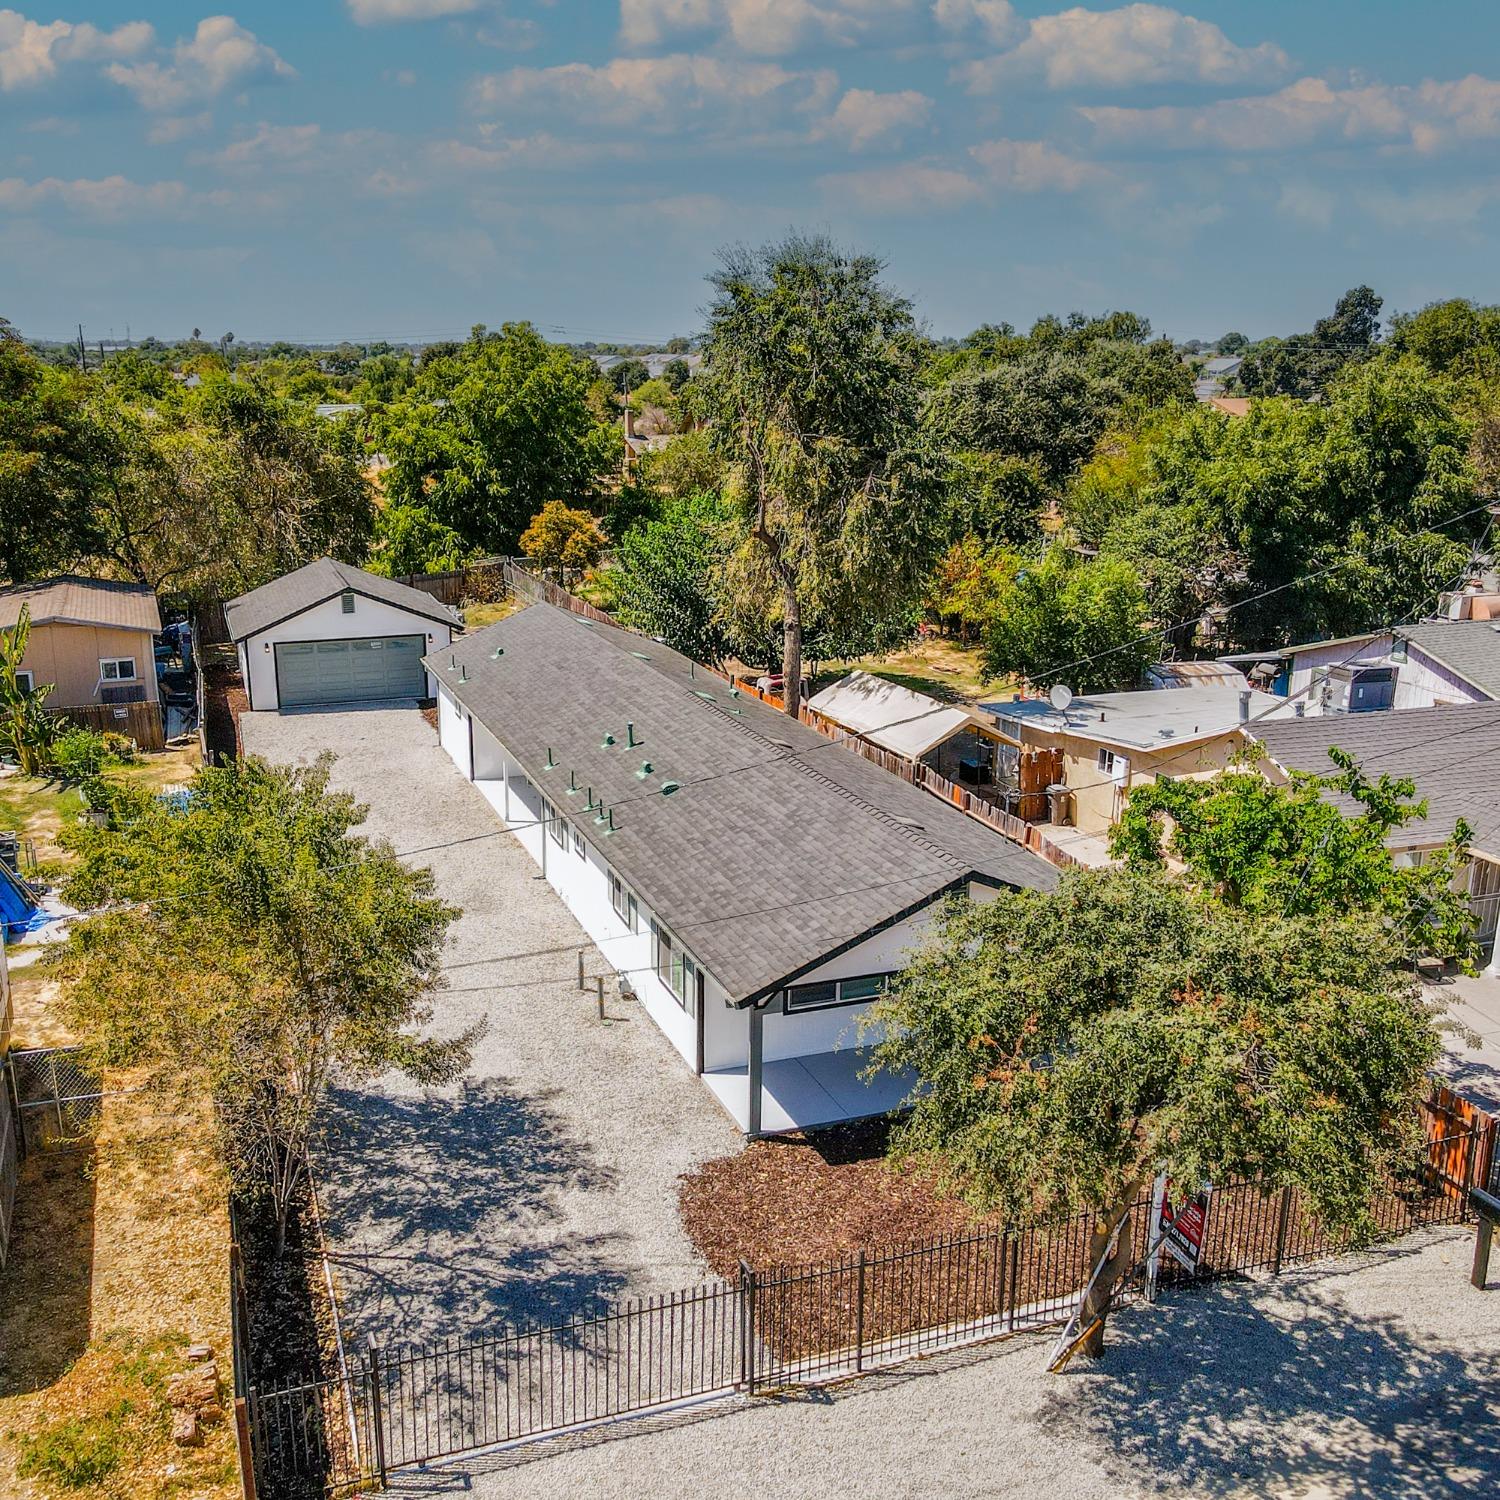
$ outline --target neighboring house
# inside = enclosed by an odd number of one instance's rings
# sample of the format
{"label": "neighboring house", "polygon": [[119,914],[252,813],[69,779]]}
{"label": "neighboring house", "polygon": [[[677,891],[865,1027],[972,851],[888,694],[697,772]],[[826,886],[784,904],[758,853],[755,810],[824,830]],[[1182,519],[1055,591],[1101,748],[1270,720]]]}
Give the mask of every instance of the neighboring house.
{"label": "neighboring house", "polygon": [[1410,777],[1429,804],[1428,818],[1395,831],[1387,841],[1399,859],[1417,862],[1449,837],[1459,816],[1471,826],[1473,859],[1464,878],[1484,944],[1493,947],[1500,903],[1500,701],[1457,706],[1412,709],[1395,719],[1389,717],[1325,716],[1275,720],[1255,725],[1248,731],[1267,751],[1261,767],[1272,780],[1284,781],[1291,771],[1334,773],[1327,751],[1336,746],[1354,756],[1366,774]]}
{"label": "neighboring house", "polygon": [[513,832],[669,1041],[751,1136],[883,1113],[903,1101],[910,1079],[864,1080],[860,1022],[900,968],[936,904],[951,895],[983,896],[1002,886],[1051,889],[1058,871],[963,813],[738,690],[662,644],[538,603],[427,658],[438,676],[440,743]]}
{"label": "neighboring house", "polygon": [[1226,415],[1234,417],[1243,417],[1249,414],[1251,407],[1251,399],[1247,397],[1235,397],[1218,394],[1210,394],[1205,403]]}
{"label": "neighboring house", "polygon": [[62,577],[0,589],[0,630],[16,626],[23,606],[29,605],[31,630],[20,676],[26,686],[54,685],[45,706],[56,710],[159,701],[153,639],[162,626],[154,591],[142,584],[69,576]]}
{"label": "neighboring house", "polygon": [[808,699],[807,708],[835,725],[905,760],[929,766],[950,781],[979,786],[1003,782],[1014,783],[1014,747],[999,738],[990,719],[966,707],[947,703],[858,669]]}
{"label": "neighboring house", "polygon": [[1118,819],[1131,787],[1163,778],[1199,777],[1221,770],[1243,743],[1242,728],[1262,716],[1291,716],[1294,706],[1275,696],[1230,686],[1212,684],[1181,691],[1143,690],[1074,698],[1066,710],[1057,710],[1048,700],[1023,698],[982,704],[981,709],[993,715],[1000,733],[1023,752],[1052,750],[1058,753],[1061,775],[1059,784],[1067,788],[1067,819],[1085,836],[1103,840]]}
{"label": "neighboring house", "polygon": [[225,620],[235,645],[250,710],[321,706],[366,701],[431,698],[436,690],[421,658],[448,645],[463,625],[459,614],[419,590],[325,557],[225,604]]}
{"label": "neighboring house", "polygon": [[1252,681],[1305,703],[1306,715],[1429,707],[1500,699],[1500,622],[1472,618],[1430,620],[1389,632],[1376,632],[1221,658],[1226,663],[1244,669]]}
{"label": "neighboring house", "polygon": [[1145,675],[1147,687],[1151,689],[1170,689],[1199,688],[1208,686],[1229,687],[1239,691],[1249,686],[1244,674],[1234,667],[1218,661],[1181,661],[1177,662],[1161,662],[1148,667]]}
{"label": "neighboring house", "polygon": [[1244,363],[1243,356],[1216,356],[1205,361],[1202,370],[1203,375],[1211,379],[1226,381],[1236,376]]}

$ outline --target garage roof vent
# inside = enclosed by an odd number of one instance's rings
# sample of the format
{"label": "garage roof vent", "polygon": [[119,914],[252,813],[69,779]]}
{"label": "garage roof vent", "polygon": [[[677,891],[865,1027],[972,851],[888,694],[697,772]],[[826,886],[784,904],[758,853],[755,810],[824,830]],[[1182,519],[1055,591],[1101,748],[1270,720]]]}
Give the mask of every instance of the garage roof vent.
{"label": "garage roof vent", "polygon": [[351,590],[345,590],[341,596],[341,606],[343,614],[351,614],[355,612],[355,593]]}

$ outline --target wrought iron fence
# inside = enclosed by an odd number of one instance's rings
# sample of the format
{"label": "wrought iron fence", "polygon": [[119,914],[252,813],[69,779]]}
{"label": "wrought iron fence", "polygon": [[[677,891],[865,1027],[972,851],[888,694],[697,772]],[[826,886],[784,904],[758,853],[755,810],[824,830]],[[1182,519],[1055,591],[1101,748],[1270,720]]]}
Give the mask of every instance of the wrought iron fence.
{"label": "wrought iron fence", "polygon": [[[656,1297],[631,1300],[549,1327],[519,1328],[422,1347],[373,1349],[346,1376],[248,1392],[249,1428],[262,1495],[303,1495],[383,1484],[390,1470],[539,1436],[698,1398],[823,1383],[921,1355],[1065,1322],[1090,1275],[1092,1218],[1084,1214],[1054,1223],[862,1251],[824,1264],[756,1269],[742,1264],[739,1276]],[[1347,1249],[1347,1241],[1310,1215],[1299,1191],[1237,1181],[1211,1191],[1200,1264],[1194,1273],[1164,1261],[1157,1284],[1167,1286],[1252,1271],[1272,1272]],[[1439,1137],[1373,1204],[1377,1235],[1391,1238],[1418,1226],[1459,1222],[1467,1213],[1468,1190],[1487,1161],[1495,1125],[1489,1120]],[[1127,1219],[1138,1254],[1147,1245],[1151,1198],[1143,1194]],[[1118,1293],[1123,1303],[1147,1296],[1146,1278],[1139,1267]]]}

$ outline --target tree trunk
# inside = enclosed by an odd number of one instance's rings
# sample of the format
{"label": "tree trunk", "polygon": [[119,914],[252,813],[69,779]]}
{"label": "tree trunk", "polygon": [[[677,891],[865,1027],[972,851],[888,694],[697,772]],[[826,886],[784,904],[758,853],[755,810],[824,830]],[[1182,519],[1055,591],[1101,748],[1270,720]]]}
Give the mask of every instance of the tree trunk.
{"label": "tree trunk", "polygon": [[1103,1353],[1106,1322],[1112,1307],[1114,1289],[1133,1263],[1133,1235],[1127,1216],[1138,1198],[1143,1185],[1143,1181],[1132,1181],[1096,1224],[1090,1238],[1089,1251],[1090,1270],[1099,1265],[1118,1227],[1120,1232],[1116,1248],[1103,1263],[1086,1298],[1078,1324],[1083,1335],[1077,1351],[1088,1358],[1097,1358]]}
{"label": "tree trunk", "polygon": [[784,635],[782,667],[783,683],[783,695],[786,712],[794,719],[798,716],[801,700],[802,654],[802,623],[801,608],[794,584],[790,579],[783,578]]}

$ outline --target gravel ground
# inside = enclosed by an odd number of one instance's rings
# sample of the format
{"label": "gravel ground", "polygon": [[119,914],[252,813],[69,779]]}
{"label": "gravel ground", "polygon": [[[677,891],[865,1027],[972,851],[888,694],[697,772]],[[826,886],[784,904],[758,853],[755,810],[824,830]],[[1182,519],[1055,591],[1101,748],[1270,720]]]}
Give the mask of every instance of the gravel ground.
{"label": "gravel ground", "polygon": [[433,1030],[451,1035],[481,1018],[487,1024],[465,1078],[445,1090],[423,1090],[395,1076],[339,1095],[339,1136],[320,1168],[319,1181],[346,1319],[355,1339],[419,1340],[457,1335],[501,1322],[552,1321],[606,1298],[689,1286],[707,1273],[678,1223],[676,1192],[678,1174],[738,1148],[741,1137],[644,1012],[611,999],[612,1023],[598,1024],[592,998],[576,989],[577,949],[584,946],[590,974],[604,962],[526,853],[502,830],[487,803],[458,772],[414,708],[394,708],[244,716],[240,723],[246,750],[281,763],[308,761],[327,748],[337,752],[333,782],[370,806],[365,832],[386,837],[415,864],[430,864],[442,896],[464,910],[449,939],[450,990],[439,999]]}
{"label": "gravel ground", "polygon": [[1154,1308],[1131,1308],[1112,1324],[1110,1351],[1096,1369],[1076,1365],[1057,1378],[1041,1373],[1052,1338],[1035,1336],[927,1361],[792,1400],[725,1403],[684,1416],[620,1422],[596,1433],[395,1477],[394,1490],[408,1496],[466,1495],[478,1500],[692,1500],[709,1495],[776,1500],[893,1500],[932,1495],[1032,1497],[1038,1500],[1418,1500],[1500,1494],[1500,1281],[1483,1294],[1469,1287],[1470,1230],[1421,1231],[1390,1247],[1253,1282],[1229,1282],[1167,1296]]}

